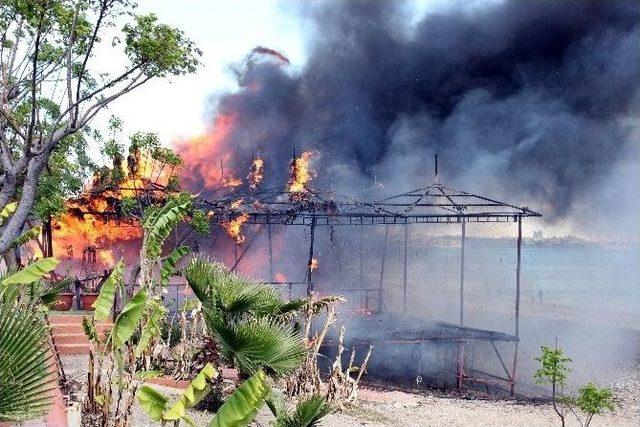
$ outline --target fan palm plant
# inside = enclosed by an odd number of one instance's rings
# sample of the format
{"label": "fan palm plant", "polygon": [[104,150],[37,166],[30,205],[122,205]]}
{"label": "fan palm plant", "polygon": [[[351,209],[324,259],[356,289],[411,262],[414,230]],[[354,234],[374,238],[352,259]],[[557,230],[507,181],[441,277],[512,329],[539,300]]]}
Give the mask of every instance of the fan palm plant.
{"label": "fan palm plant", "polygon": [[304,306],[307,300],[283,301],[278,293],[268,286],[246,280],[229,271],[221,264],[203,259],[193,259],[185,269],[185,276],[194,293],[203,305],[203,311],[208,328],[220,344],[223,356],[245,376],[251,375],[261,369],[271,376],[280,377],[294,370],[302,361],[306,352],[300,333],[288,323],[289,315]]}
{"label": "fan palm plant", "polygon": [[30,285],[55,268],[57,261],[46,257],[13,274],[0,280],[0,421],[20,421],[30,419],[45,414],[51,404],[52,396],[51,391],[57,387],[53,374],[54,368],[53,356],[47,337],[46,325],[40,312],[36,310],[29,299],[21,298],[22,285]]}

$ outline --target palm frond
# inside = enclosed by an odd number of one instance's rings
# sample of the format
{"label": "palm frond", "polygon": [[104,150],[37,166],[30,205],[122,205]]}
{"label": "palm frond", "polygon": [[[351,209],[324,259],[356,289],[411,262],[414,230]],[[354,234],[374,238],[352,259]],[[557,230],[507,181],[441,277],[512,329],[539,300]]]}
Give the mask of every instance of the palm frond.
{"label": "palm frond", "polygon": [[278,377],[283,376],[297,368],[305,356],[306,350],[300,334],[294,328],[269,319],[254,319],[233,325],[229,325],[223,321],[214,313],[205,310],[205,318],[208,327],[220,342],[223,354],[243,373],[251,374],[263,368],[268,374]]}
{"label": "palm frond", "polygon": [[332,412],[332,407],[328,404],[323,396],[315,395],[299,401],[293,413],[281,413],[276,420],[275,427],[313,427],[318,425],[321,419]]}
{"label": "palm frond", "polygon": [[0,421],[20,421],[34,418],[47,412],[52,400],[51,392],[55,386],[52,354],[47,340],[45,324],[36,311],[17,306],[14,300],[5,299],[0,305]]}

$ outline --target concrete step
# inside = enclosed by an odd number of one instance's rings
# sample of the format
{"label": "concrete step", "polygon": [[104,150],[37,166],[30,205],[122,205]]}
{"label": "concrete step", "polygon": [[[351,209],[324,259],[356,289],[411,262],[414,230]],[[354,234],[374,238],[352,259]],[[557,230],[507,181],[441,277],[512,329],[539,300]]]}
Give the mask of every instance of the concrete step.
{"label": "concrete step", "polygon": [[68,355],[87,354],[89,353],[90,345],[87,343],[83,343],[81,344],[64,344],[56,345],[59,355]]}

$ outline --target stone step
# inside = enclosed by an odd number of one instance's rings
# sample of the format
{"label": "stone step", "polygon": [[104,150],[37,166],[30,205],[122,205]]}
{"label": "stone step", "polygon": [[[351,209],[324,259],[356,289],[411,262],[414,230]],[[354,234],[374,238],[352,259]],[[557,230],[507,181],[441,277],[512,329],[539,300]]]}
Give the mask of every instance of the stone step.
{"label": "stone step", "polygon": [[68,355],[87,354],[89,353],[90,345],[87,343],[80,344],[59,344],[61,345],[55,344],[58,351],[59,355]]}
{"label": "stone step", "polygon": [[[83,328],[81,324],[73,323],[62,323],[60,324],[51,324],[52,335],[56,336],[62,334],[84,334]],[[110,330],[114,324],[108,323],[100,323],[96,325],[97,333],[103,333]]]}
{"label": "stone step", "polygon": [[92,318],[93,316],[93,312],[70,312],[66,314],[59,314],[62,312],[52,312],[48,315],[48,319],[51,324],[68,323],[74,323],[81,324],[83,317]]}
{"label": "stone step", "polygon": [[82,334],[64,334],[54,335],[55,344],[59,347],[59,346],[67,344],[88,344],[89,342],[87,337],[84,333]]}

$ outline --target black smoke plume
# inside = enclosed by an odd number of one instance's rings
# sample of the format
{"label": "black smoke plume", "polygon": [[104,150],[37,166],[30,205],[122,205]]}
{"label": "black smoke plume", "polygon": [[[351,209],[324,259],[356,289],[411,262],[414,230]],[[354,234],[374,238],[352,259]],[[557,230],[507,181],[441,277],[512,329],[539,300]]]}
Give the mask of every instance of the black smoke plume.
{"label": "black smoke plume", "polygon": [[351,191],[370,185],[374,178],[395,190],[431,182],[433,153],[439,152],[445,180],[459,187],[544,206],[545,217],[560,218],[570,212],[572,204],[608,178],[613,167],[638,144],[632,140],[640,109],[640,1],[534,1],[493,2],[469,7],[468,1],[429,11],[416,24],[406,3],[393,1],[360,1],[318,2],[305,6],[300,13],[314,22],[309,30],[308,59],[300,72],[290,71],[284,62],[266,58],[238,71],[240,90],[217,99],[216,114],[232,114],[238,120],[226,144],[233,151],[234,167],[244,171],[255,153],[266,156],[267,177],[275,183],[286,183],[286,165],[294,149],[313,148],[320,152],[318,184]]}

